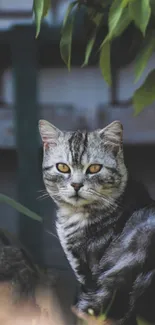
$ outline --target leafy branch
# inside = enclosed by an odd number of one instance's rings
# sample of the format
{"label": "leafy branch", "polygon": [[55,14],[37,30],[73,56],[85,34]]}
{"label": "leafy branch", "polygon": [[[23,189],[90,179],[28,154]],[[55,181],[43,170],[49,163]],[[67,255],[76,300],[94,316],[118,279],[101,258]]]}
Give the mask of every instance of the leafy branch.
{"label": "leafy branch", "polygon": [[[83,8],[86,10],[88,21],[93,26],[92,31],[86,46],[84,62],[82,67],[88,65],[90,57],[96,41],[96,38],[103,24],[107,25],[108,31],[106,36],[102,41],[99,50],[100,55],[99,60],[99,65],[104,79],[110,87],[112,82],[111,71],[111,47],[115,39],[120,37],[127,29],[133,23],[136,29],[138,29],[142,37],[142,44],[135,61],[135,83],[140,79],[145,69],[150,58],[155,51],[155,0],[78,0],[70,3],[67,10],[62,27],[60,45],[60,51],[62,59],[70,71],[71,64],[71,57],[72,39],[75,16],[77,12]],[[155,71],[153,70],[147,77],[143,84],[136,90],[133,96],[133,104],[135,112],[135,115],[139,114],[143,109],[155,101]],[[41,22],[50,9],[50,0],[33,0],[33,10],[35,15],[36,27],[36,37],[38,37],[40,30]]]}
{"label": "leafy branch", "polygon": [[19,212],[32,219],[37,221],[42,222],[42,217],[37,214],[21,204],[9,197],[1,193],[0,194],[0,203],[5,203],[9,205],[13,208],[17,210]]}

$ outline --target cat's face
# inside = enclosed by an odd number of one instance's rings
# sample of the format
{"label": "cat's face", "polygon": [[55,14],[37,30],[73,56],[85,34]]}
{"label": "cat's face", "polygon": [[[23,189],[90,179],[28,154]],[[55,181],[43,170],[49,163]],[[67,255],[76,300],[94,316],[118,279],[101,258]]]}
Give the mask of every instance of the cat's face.
{"label": "cat's face", "polygon": [[124,164],[122,146],[122,127],[119,121],[113,122],[105,128],[101,130],[97,130],[93,132],[78,131],[74,132],[63,132],[59,130],[47,121],[41,120],[39,124],[40,133],[42,138],[44,150],[43,167],[43,176],[45,185],[48,193],[54,199],[58,205],[61,204],[66,203],[76,207],[94,204],[102,206],[103,205],[107,205],[122,194],[127,178],[127,172]]}

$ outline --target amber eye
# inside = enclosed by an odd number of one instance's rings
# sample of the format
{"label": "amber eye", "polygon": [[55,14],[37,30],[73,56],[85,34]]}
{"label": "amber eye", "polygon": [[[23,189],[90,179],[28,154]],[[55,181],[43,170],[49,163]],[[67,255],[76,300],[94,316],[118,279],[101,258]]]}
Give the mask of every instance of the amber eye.
{"label": "amber eye", "polygon": [[86,172],[87,174],[90,173],[88,174],[93,174],[97,173],[101,170],[102,166],[101,164],[93,164],[89,166]]}
{"label": "amber eye", "polygon": [[68,165],[62,163],[58,163],[56,166],[58,170],[59,171],[63,173],[70,173],[70,169]]}

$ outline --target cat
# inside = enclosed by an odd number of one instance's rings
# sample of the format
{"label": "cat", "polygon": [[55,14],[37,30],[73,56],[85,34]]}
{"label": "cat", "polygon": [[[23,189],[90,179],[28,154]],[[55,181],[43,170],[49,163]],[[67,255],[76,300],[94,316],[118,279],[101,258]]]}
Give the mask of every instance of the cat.
{"label": "cat", "polygon": [[39,129],[43,144],[43,178],[47,192],[57,205],[57,215],[56,226],[61,245],[80,285],[80,293],[76,307],[80,312],[89,313],[91,309],[96,317],[107,310],[107,317],[113,319],[119,324],[136,324],[137,315],[151,322],[155,322],[155,205],[144,186],[131,179],[125,165],[123,153],[123,127],[119,121],[115,121],[104,128],[90,132],[84,131],[67,132],[61,131],[45,120],[39,120]]}

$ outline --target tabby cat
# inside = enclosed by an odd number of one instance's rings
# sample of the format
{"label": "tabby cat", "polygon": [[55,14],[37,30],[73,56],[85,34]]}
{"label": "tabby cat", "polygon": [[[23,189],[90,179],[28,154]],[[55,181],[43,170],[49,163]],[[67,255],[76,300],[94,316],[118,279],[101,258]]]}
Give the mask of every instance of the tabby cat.
{"label": "tabby cat", "polygon": [[92,308],[96,316],[105,312],[112,301],[111,307],[108,312],[108,317],[114,319],[120,324],[136,324],[136,316],[139,315],[151,322],[155,322],[155,206],[144,187],[131,179],[124,163],[122,143],[122,126],[119,121],[115,121],[103,129],[90,132],[83,131],[69,132],[61,131],[48,122],[41,119],[39,123],[40,134],[42,138],[44,151],[43,166],[43,177],[46,189],[58,207],[56,226],[61,245],[80,284],[81,292],[76,306],[78,310],[88,313]]}

